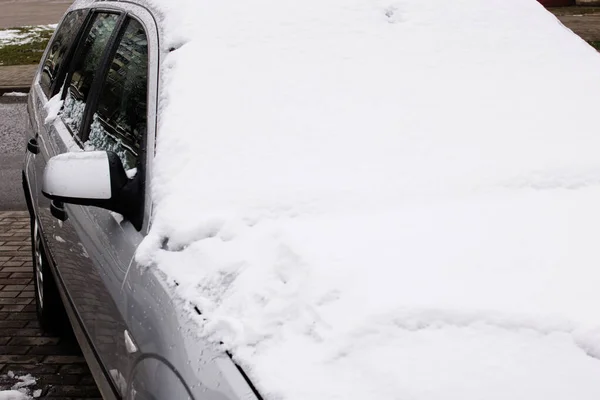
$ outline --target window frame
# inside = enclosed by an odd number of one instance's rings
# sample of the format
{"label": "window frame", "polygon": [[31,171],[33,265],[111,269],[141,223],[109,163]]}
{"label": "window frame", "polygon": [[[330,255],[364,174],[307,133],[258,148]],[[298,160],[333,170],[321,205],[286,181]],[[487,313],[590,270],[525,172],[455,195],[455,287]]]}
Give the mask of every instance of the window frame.
{"label": "window frame", "polygon": [[[146,133],[140,146],[140,163],[141,169],[137,171],[142,180],[143,214],[143,225],[140,234],[147,235],[153,213],[153,203],[147,183],[151,181],[153,174],[153,161],[156,150],[155,146],[158,122],[158,101],[161,84],[159,66],[162,59],[168,54],[169,50],[161,47],[160,29],[154,16],[147,8],[141,5],[128,2],[107,1],[97,4],[73,8],[69,11],[86,10],[86,19],[78,31],[78,38],[71,43],[71,54],[77,49],[84,33],[87,32],[91,17],[95,12],[105,12],[122,14],[139,22],[145,31],[148,47],[147,100],[147,125]],[[40,82],[41,67],[37,73],[34,88],[37,97],[44,103],[50,99],[42,89]],[[65,124],[63,119],[59,117],[53,123],[61,126],[58,130],[69,136],[75,145],[80,146],[79,137],[75,138]],[[69,71],[72,59],[60,66],[63,71]],[[66,76],[61,83],[56,85],[56,93],[65,84]],[[62,147],[60,152],[78,150],[68,150],[68,147]],[[43,58],[45,59],[47,48]]]}
{"label": "window frame", "polygon": [[[90,96],[95,95],[91,102],[86,103],[82,128],[80,131],[80,139],[83,144],[89,139],[90,130],[94,115],[97,111],[100,103],[100,97],[103,93],[112,63],[119,49],[122,40],[129,26],[130,20],[135,21],[144,29],[144,35],[146,36],[147,48],[147,61],[146,66],[147,70],[146,79],[146,121],[149,117],[148,102],[149,79],[150,61],[150,50],[147,30],[141,21],[126,13],[118,28],[119,29],[115,41],[111,44],[112,48],[108,53],[106,59],[103,59],[101,77],[95,77],[90,92]],[[141,137],[137,158],[136,166],[138,173],[145,170],[144,166],[146,163],[146,149],[148,130],[146,128],[146,134]]]}
{"label": "window frame", "polygon": [[[95,75],[87,97],[89,100],[85,102],[85,107],[79,131],[74,133],[69,126],[65,123],[65,125],[73,137],[80,148],[83,149],[84,137],[83,133],[90,128],[85,125],[91,123],[92,115],[88,116],[90,112],[91,102],[97,103],[98,89],[99,81],[103,81],[104,77],[108,71],[107,66],[110,60],[110,56],[116,47],[115,44],[120,35],[126,17],[126,13],[115,10],[105,11],[101,9],[91,9],[89,13],[85,26],[81,33],[64,78],[63,87],[67,90],[72,80],[74,68],[84,55],[84,43],[92,28],[96,15],[103,14],[113,14],[118,16],[115,27],[107,43],[102,55],[98,71]],[[61,96],[61,100],[65,100],[67,93],[65,89]]]}
{"label": "window frame", "polygon": [[[80,38],[75,54],[69,66],[69,72],[64,82],[64,88],[68,88],[73,77],[73,69],[83,56],[85,39],[91,30],[95,16],[101,14],[117,14],[119,17],[102,55],[98,71],[95,75],[86,101],[79,132],[72,132],[65,122],[65,125],[72,135],[79,147],[83,150],[85,141],[88,136],[92,121],[100,100],[100,96],[104,87],[110,66],[127,28],[129,19],[135,20],[144,28],[148,49],[148,71],[146,85],[146,119],[148,124],[150,115],[149,111],[150,105],[148,101],[150,96],[149,90],[150,54],[150,41],[148,37],[148,31],[145,24],[129,12],[108,8],[95,8],[91,10],[86,28]],[[146,194],[146,179],[148,159],[147,154],[148,137],[151,133],[147,125],[146,134],[141,137],[140,148],[136,165],[137,173],[130,183],[139,196],[140,222],[136,227],[137,231],[147,230],[149,215],[147,214],[148,200]],[[62,94],[61,100],[66,99],[67,89]]]}
{"label": "window frame", "polygon": [[56,75],[56,79],[53,80],[49,88],[49,93],[47,93],[43,86],[41,80],[46,60],[51,47],[53,45],[57,35],[68,15],[72,13],[79,12],[83,12],[83,20],[72,41],[64,57],[67,60],[72,59],[74,55],[75,50],[78,46],[82,34],[89,22],[89,19],[91,14],[90,9],[83,8],[81,9],[74,9],[66,13],[61,20],[57,28],[53,34],[45,50],[40,63],[36,80],[45,95],[49,99],[56,95],[60,89],[59,82],[63,81],[67,78],[65,75],[69,68],[71,62],[62,62]]}

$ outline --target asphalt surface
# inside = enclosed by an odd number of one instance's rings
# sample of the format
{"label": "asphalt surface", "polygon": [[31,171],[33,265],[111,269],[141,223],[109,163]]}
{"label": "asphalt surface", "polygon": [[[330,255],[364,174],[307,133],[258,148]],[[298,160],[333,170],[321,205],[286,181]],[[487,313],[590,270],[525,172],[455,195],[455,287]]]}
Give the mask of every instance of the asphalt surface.
{"label": "asphalt surface", "polygon": [[25,134],[24,130],[26,126],[26,97],[12,97],[0,96],[0,211],[17,210],[26,210],[25,202],[22,191],[21,180],[21,167],[23,160],[25,149]]}
{"label": "asphalt surface", "polygon": [[51,24],[58,23],[65,11],[73,1],[71,0],[0,0],[0,28],[4,28],[17,27],[27,25]]}

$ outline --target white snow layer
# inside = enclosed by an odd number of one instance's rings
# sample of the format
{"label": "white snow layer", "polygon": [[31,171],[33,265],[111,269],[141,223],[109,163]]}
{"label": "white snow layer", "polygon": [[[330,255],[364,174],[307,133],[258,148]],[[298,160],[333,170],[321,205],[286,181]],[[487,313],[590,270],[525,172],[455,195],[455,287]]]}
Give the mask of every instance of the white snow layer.
{"label": "white snow layer", "polygon": [[[164,58],[158,141],[151,187],[155,202],[153,226],[136,257],[141,264],[155,265],[180,286],[172,289],[190,304],[189,316],[198,323],[198,335],[224,342],[266,399],[304,400],[361,399],[461,400],[490,399],[600,399],[600,118],[600,55],[533,0],[264,0],[246,1],[148,0],[164,14],[166,46],[176,48]],[[195,317],[193,305],[203,311]]]}
{"label": "white snow layer", "polygon": [[59,114],[62,108],[64,102],[65,101],[61,100],[63,88],[47,102],[44,106],[44,108],[47,112],[47,116],[44,121],[45,124],[51,124],[55,121]]}
{"label": "white snow layer", "polygon": [[[6,375],[2,375],[2,378],[8,378],[12,380],[17,380],[10,389],[4,390],[0,389],[0,400],[32,400],[30,387],[35,385],[38,380],[29,374],[18,376],[12,371],[8,371]],[[41,390],[34,390],[34,397],[39,397],[41,394]],[[35,395],[37,392],[37,396]]]}
{"label": "white snow layer", "polygon": [[51,24],[49,25],[27,26],[20,27],[19,29],[4,29],[0,30],[0,47],[3,47],[7,45],[22,45],[40,40],[40,34],[49,31],[55,31],[57,24]]}
{"label": "white snow layer", "polygon": [[20,391],[16,390],[0,390],[0,400],[29,400],[32,398],[31,397],[24,393]]}

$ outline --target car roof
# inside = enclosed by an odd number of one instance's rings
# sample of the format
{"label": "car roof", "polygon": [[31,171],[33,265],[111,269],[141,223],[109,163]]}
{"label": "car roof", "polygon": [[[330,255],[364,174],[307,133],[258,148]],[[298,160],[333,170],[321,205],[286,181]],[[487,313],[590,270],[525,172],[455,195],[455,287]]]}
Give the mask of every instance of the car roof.
{"label": "car roof", "polygon": [[74,10],[80,9],[97,7],[103,4],[108,4],[115,5],[121,3],[124,5],[128,4],[133,5],[137,5],[143,7],[152,14],[160,30],[161,22],[163,18],[163,13],[159,11],[157,7],[150,1],[142,0],[132,0],[124,1],[114,0],[110,1],[104,0],[75,0],[68,9],[67,12]]}

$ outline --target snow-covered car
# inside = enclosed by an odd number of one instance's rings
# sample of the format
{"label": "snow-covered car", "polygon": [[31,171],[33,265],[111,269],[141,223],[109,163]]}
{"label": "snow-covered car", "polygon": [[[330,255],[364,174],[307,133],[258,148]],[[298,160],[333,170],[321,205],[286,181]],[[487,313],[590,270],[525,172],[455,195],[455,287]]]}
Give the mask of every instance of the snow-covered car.
{"label": "snow-covered car", "polygon": [[44,55],[29,96],[30,127],[22,180],[31,216],[37,309],[42,328],[58,330],[68,318],[104,397],[133,399],[398,400],[498,399],[589,400],[600,398],[600,118],[600,55],[562,25],[535,0],[272,0],[240,1],[172,0],[94,1],[75,1],[58,27]]}

